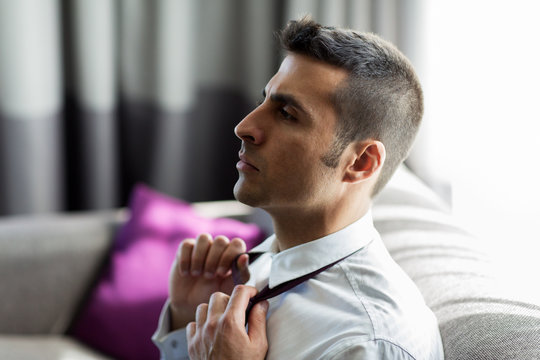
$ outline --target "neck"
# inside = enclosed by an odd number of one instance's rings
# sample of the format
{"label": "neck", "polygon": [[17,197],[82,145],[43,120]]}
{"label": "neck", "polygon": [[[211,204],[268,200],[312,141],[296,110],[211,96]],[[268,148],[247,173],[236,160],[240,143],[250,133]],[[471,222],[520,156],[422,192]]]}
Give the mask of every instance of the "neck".
{"label": "neck", "polygon": [[370,200],[363,202],[358,202],[352,206],[335,206],[330,208],[311,210],[297,209],[279,209],[267,210],[270,214],[273,220],[275,233],[278,245],[280,251],[315,240],[336,232],[355,222],[367,213],[371,204]]}

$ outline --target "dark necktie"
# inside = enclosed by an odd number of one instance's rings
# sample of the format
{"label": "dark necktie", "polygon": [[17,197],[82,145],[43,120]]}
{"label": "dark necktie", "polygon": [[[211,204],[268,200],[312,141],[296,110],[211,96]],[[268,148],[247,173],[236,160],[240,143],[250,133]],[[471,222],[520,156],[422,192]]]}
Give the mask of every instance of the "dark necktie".
{"label": "dark necktie", "polygon": [[[256,303],[266,300],[281,294],[314,277],[320,273],[333,266],[356,252],[356,251],[352,253],[308,274],[302,276],[288,281],[278,285],[271,289],[267,285],[258,293],[250,299],[246,312],[245,322],[247,323],[250,311]],[[237,266],[237,260],[240,255],[233,261],[232,271],[235,284],[240,284],[241,280],[240,271]],[[251,263],[257,259],[263,252],[246,253],[249,257],[249,263]]]}

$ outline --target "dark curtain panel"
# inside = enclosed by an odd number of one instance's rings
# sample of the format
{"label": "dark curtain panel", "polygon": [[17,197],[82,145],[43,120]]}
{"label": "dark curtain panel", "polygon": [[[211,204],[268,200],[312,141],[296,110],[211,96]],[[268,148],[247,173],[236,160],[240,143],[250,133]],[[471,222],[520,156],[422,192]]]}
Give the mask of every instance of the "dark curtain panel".
{"label": "dark curtain panel", "polygon": [[108,208],[124,206],[134,183],[144,182],[165,193],[191,201],[231,199],[233,185],[237,177],[235,166],[239,144],[233,133],[234,127],[253,107],[267,81],[276,70],[283,55],[277,46],[273,33],[289,20],[308,13],[324,24],[351,27],[359,30],[377,32],[389,40],[412,49],[416,11],[420,0],[303,0],[160,0],[0,0],[0,215]]}

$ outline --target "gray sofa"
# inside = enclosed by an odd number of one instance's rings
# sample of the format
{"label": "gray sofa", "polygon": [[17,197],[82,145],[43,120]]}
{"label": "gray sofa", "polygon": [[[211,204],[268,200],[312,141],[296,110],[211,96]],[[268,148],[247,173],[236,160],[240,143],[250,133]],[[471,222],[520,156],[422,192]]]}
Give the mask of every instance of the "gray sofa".
{"label": "gray sofa", "polygon": [[[489,243],[473,237],[456,224],[444,203],[420,181],[405,168],[401,168],[391,182],[376,200],[373,210],[375,224],[393,257],[415,282],[438,319],[447,359],[520,359],[540,359],[540,304],[517,292],[500,275],[497,264],[492,262],[487,254]],[[116,228],[127,218],[124,210],[112,211],[0,218],[0,359],[106,359],[107,357],[69,337],[66,332],[82,301],[87,297],[98,272],[105,262]],[[212,216],[229,216],[269,226],[268,219],[263,214],[233,202],[195,204],[197,211]]]}

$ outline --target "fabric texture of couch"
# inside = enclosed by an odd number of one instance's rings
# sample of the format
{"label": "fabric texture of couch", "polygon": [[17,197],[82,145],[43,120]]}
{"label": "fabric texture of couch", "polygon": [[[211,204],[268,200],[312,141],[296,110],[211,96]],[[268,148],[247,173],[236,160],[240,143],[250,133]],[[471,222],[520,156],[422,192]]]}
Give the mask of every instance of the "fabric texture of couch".
{"label": "fabric texture of couch", "polygon": [[[517,290],[500,275],[499,264],[494,263],[489,256],[489,242],[472,236],[456,223],[446,205],[416,177],[403,166],[375,201],[373,211],[375,225],[393,258],[409,275],[418,286],[428,304],[438,318],[446,359],[517,359],[524,360],[540,359],[540,303]],[[4,217],[0,222],[0,359],[109,359],[111,354],[104,354],[71,336],[69,330],[91,294],[101,271],[107,263],[117,229],[128,218],[128,213],[122,210],[74,214]],[[262,212],[254,211],[235,202],[217,202],[193,205],[199,213],[213,217],[228,216],[248,222],[255,221],[268,231],[269,219]]]}

